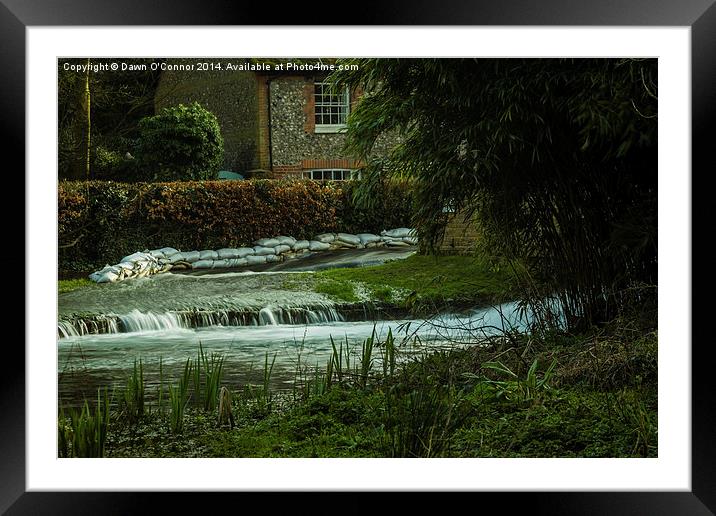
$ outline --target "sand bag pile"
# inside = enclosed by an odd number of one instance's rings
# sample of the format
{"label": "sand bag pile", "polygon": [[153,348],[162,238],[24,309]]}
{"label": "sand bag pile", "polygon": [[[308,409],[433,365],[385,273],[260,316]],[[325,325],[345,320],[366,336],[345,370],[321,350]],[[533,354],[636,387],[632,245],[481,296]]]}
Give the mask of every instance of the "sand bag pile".
{"label": "sand bag pile", "polygon": [[187,251],[183,252],[170,247],[160,249],[137,252],[125,257],[116,265],[107,265],[102,269],[89,275],[89,279],[98,283],[114,282],[132,278],[137,278],[174,270],[184,270],[227,269],[278,262],[303,256],[315,252],[330,251],[344,249],[363,249],[379,247],[408,247],[417,245],[417,237],[414,229],[406,228],[383,230],[380,235],[365,233],[355,235],[347,233],[324,233],[316,236],[311,240],[300,240],[287,236],[278,236],[271,238],[263,238],[255,241],[253,247],[226,248],[215,250]]}

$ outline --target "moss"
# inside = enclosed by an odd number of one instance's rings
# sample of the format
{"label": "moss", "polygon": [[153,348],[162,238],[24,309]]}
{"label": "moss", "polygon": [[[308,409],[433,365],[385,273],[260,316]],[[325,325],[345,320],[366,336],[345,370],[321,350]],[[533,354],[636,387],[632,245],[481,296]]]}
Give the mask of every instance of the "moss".
{"label": "moss", "polygon": [[404,259],[370,267],[336,269],[315,273],[319,280],[350,281],[364,284],[375,299],[383,301],[395,301],[408,308],[420,308],[421,306],[475,304],[485,305],[513,299],[516,294],[515,281],[511,273],[503,266],[496,264],[481,256],[436,256],[414,255]]}
{"label": "moss", "polygon": [[328,279],[330,280],[321,280],[314,285],[314,291],[326,295],[335,300],[349,302],[357,302],[361,300],[355,293],[355,285],[349,281],[338,281]]}
{"label": "moss", "polygon": [[86,287],[95,284],[88,279],[80,278],[80,279],[58,280],[58,293],[63,293],[68,292]]}

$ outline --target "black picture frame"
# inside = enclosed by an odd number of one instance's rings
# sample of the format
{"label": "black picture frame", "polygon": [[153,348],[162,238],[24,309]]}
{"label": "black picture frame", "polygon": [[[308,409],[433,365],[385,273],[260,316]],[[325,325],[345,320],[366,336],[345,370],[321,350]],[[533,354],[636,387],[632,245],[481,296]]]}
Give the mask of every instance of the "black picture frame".
{"label": "black picture frame", "polygon": [[[24,154],[17,150],[25,148],[25,28],[30,26],[137,25],[285,25],[303,22],[316,25],[453,25],[656,26],[682,26],[691,28],[692,58],[692,193],[694,180],[716,170],[716,157],[711,150],[716,105],[716,0],[540,0],[447,1],[437,2],[394,0],[353,8],[349,20],[308,11],[305,4],[283,5],[278,15],[274,4],[258,2],[229,2],[218,0],[119,0],[102,2],[89,0],[0,0],[0,125],[4,133],[1,143],[4,155],[21,155],[16,170],[24,170]],[[508,499],[510,508],[525,504],[531,514],[713,514],[716,510],[716,409],[709,383],[710,349],[708,338],[698,342],[693,333],[692,344],[692,490],[688,492],[594,492],[476,493],[482,503],[492,500],[503,506]],[[24,351],[15,344],[17,356],[9,358],[14,366],[0,376],[0,512],[11,514],[133,514],[147,511],[158,496],[162,504],[178,503],[189,509],[187,497],[154,493],[25,492],[25,384]],[[691,216],[696,228],[710,220],[702,203],[700,209],[693,203]],[[248,495],[209,493],[217,508],[228,502],[228,497]],[[698,270],[692,245],[692,270]],[[698,288],[705,290],[710,282],[699,282]],[[25,192],[24,177],[16,187]],[[31,313],[25,313],[25,325],[30,323]],[[12,235],[19,242],[27,237]]]}

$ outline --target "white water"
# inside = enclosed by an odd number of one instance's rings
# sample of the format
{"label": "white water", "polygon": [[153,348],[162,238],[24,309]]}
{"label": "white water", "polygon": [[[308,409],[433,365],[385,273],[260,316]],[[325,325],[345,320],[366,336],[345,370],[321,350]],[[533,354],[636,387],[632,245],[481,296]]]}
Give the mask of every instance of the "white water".
{"label": "white water", "polygon": [[96,386],[122,382],[133,366],[134,360],[142,358],[147,376],[157,375],[160,356],[163,363],[165,378],[176,379],[187,358],[195,358],[200,342],[206,351],[222,353],[226,359],[225,369],[228,383],[242,384],[255,379],[262,369],[266,355],[276,356],[274,375],[276,382],[291,381],[298,365],[324,365],[332,353],[331,338],[339,345],[360,352],[361,344],[374,332],[381,343],[391,330],[402,353],[413,353],[435,347],[471,345],[488,336],[510,328],[525,329],[528,321],[518,316],[516,303],[509,303],[496,308],[477,310],[465,315],[443,315],[427,321],[413,320],[344,322],[336,318],[332,321],[318,320],[313,324],[285,324],[277,319],[275,310],[261,310],[257,326],[214,326],[195,328],[182,327],[180,320],[170,315],[130,313],[122,323],[137,329],[129,333],[70,335],[58,341],[58,365],[61,393],[77,392],[80,383],[87,389],[84,395],[96,393]]}
{"label": "white water", "polygon": [[343,321],[344,319],[332,305],[325,304],[316,306],[275,307],[267,306],[257,310],[248,310],[239,312],[228,310],[214,310],[156,313],[151,311],[143,312],[137,309],[122,315],[109,314],[92,319],[76,318],[58,321],[58,338],[63,339],[91,334],[136,333],[155,331],[225,326],[254,326],[290,324],[319,324]]}

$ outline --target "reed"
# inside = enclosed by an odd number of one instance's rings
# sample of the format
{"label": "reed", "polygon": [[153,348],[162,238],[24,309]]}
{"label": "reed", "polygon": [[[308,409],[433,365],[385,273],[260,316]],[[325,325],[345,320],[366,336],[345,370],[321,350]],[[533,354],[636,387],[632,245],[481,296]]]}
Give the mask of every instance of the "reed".
{"label": "reed", "polygon": [[389,328],[388,334],[382,348],[382,357],[383,377],[386,378],[394,376],[396,361],[396,350],[394,338],[392,333],[392,329]]}
{"label": "reed", "polygon": [[132,425],[136,425],[142,418],[145,414],[145,385],[143,363],[140,357],[139,362],[135,359],[132,373],[128,378],[123,393],[121,404],[121,411],[125,421]]}
{"label": "reed", "polygon": [[359,380],[361,387],[366,388],[369,376],[373,363],[372,355],[375,342],[375,325],[374,327],[371,336],[363,341],[361,352],[361,359],[359,373]]}
{"label": "reed", "polygon": [[158,403],[158,410],[159,414],[163,414],[163,402],[164,392],[163,385],[164,387],[163,372],[163,365],[162,356],[159,359],[159,382],[157,395]]}
{"label": "reed", "polygon": [[103,398],[100,390],[98,390],[97,404],[92,411],[86,399],[81,411],[72,408],[69,412],[69,422],[62,409],[60,411],[58,426],[58,457],[104,457],[107,434],[110,421],[110,402],[106,387]]}
{"label": "reed", "polygon": [[384,418],[385,440],[384,445],[386,455],[393,457],[438,457],[448,448],[450,437],[458,426],[461,418],[454,417],[459,400],[453,389],[436,386],[425,386],[405,394],[397,388],[390,389],[386,395],[386,409]]}
{"label": "reed", "polygon": [[196,369],[202,368],[204,373],[203,378],[203,397],[200,402],[205,411],[213,411],[217,408],[219,392],[223,375],[225,358],[221,355],[213,352],[210,356],[206,354],[200,344],[200,349]]}
{"label": "reed", "polygon": [[193,365],[191,359],[187,359],[184,368],[183,373],[179,381],[178,386],[174,387],[170,384],[169,386],[170,414],[170,428],[173,434],[180,434],[183,430],[183,422],[185,409],[190,400],[189,395],[189,385],[193,375]]}
{"label": "reed", "polygon": [[332,355],[330,360],[331,368],[331,372],[335,371],[339,385],[343,383],[344,374],[343,365],[343,348],[342,341],[337,350],[335,342],[331,334],[330,339],[332,347]]}

